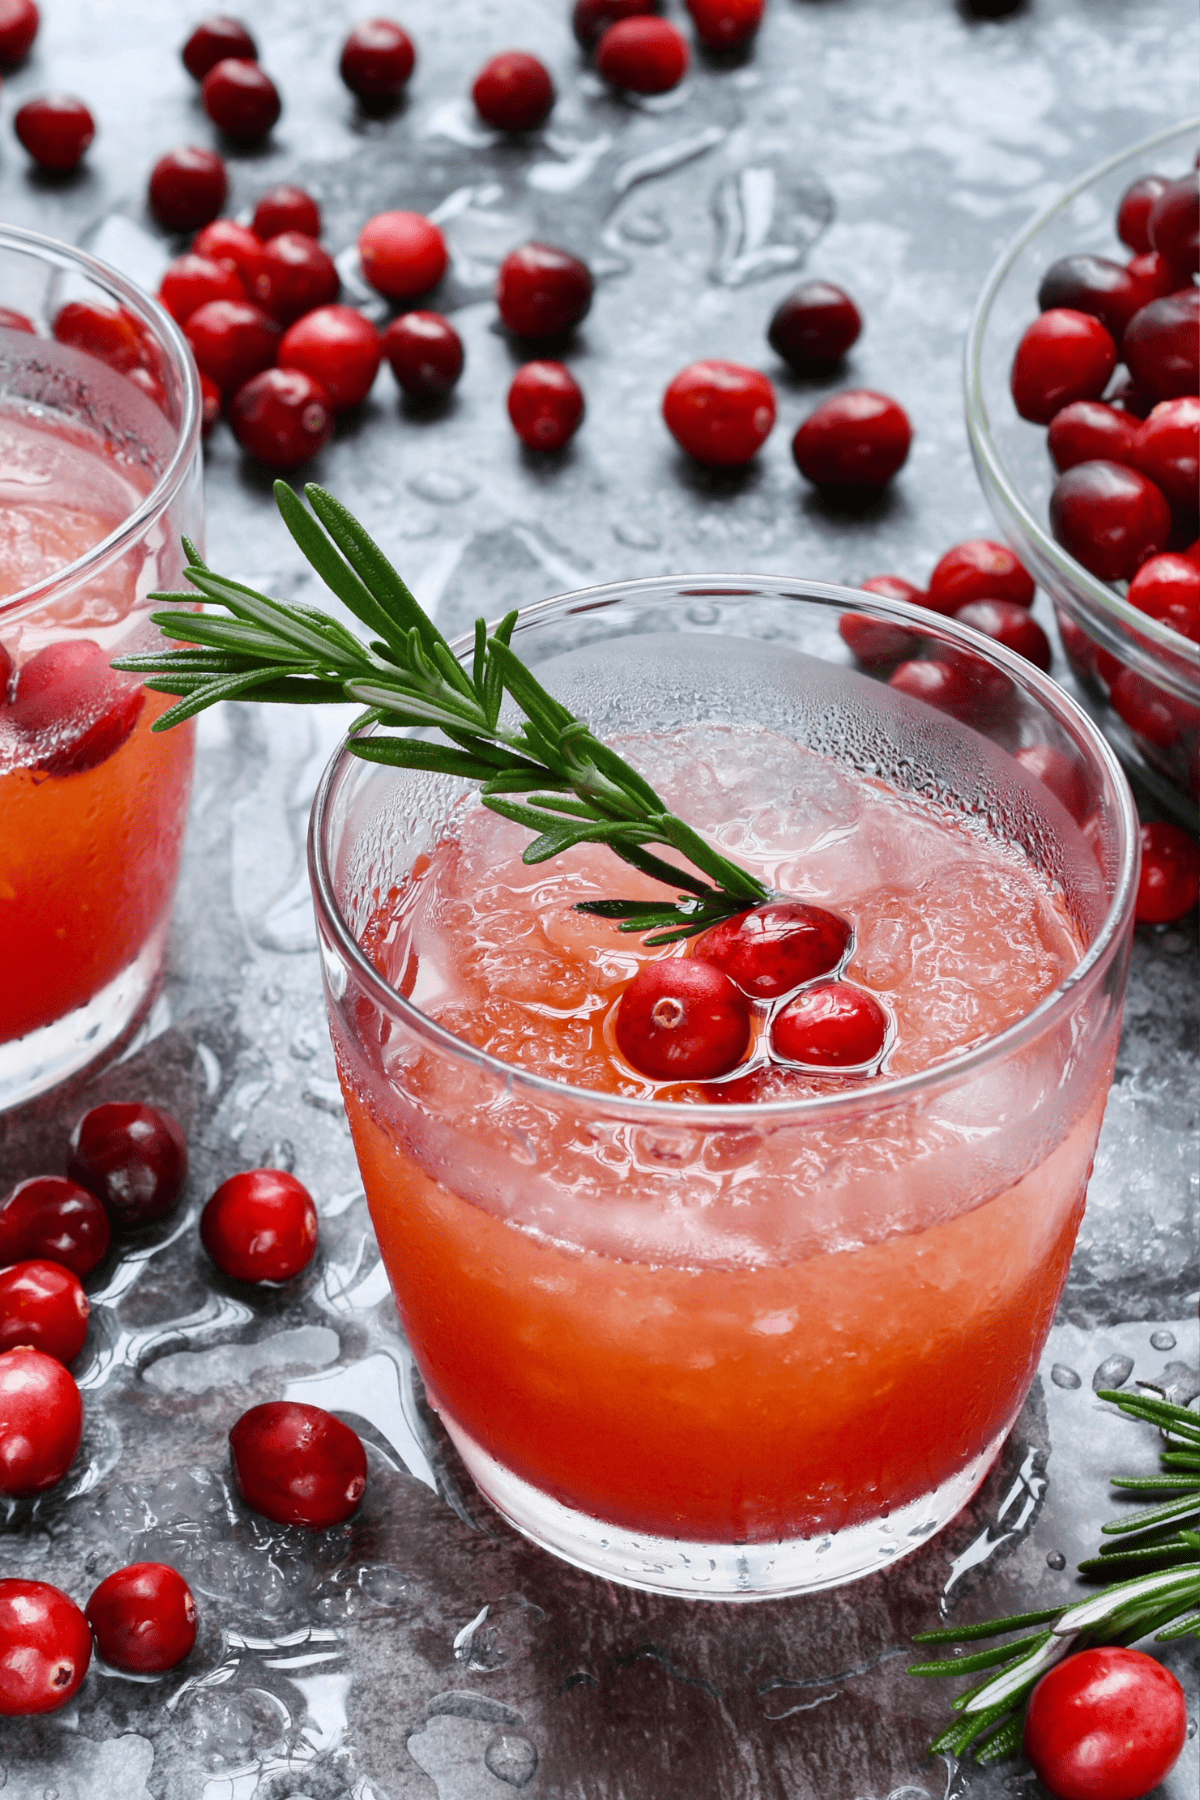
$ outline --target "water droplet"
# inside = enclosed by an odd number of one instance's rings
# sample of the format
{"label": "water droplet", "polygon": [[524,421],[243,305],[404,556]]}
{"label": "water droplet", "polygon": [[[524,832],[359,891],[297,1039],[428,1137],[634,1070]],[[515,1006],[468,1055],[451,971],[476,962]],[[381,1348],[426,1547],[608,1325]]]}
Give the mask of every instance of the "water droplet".
{"label": "water droplet", "polygon": [[1046,1566],[1055,1571],[1062,1571],[1066,1565],[1066,1557],[1061,1551],[1050,1551],[1046,1557]]}
{"label": "water droplet", "polygon": [[655,245],[667,241],[671,236],[670,228],[659,211],[655,209],[630,212],[619,221],[618,228],[621,236],[629,241],[646,245]]}
{"label": "water droplet", "polygon": [[468,497],[476,491],[476,484],[465,477],[446,470],[431,469],[411,478],[407,484],[411,490],[419,496],[439,504],[454,504]]}
{"label": "water droplet", "polygon": [[1097,1392],[1103,1389],[1117,1389],[1124,1385],[1133,1371],[1134,1361],[1128,1355],[1117,1353],[1106,1358],[1096,1369],[1092,1378],[1092,1389]]}
{"label": "water droplet", "polygon": [[1174,1334],[1169,1329],[1160,1329],[1152,1333],[1149,1340],[1152,1347],[1159,1351],[1168,1351],[1176,1347],[1177,1341]]}
{"label": "water droplet", "polygon": [[661,539],[654,531],[636,524],[619,523],[613,527],[613,534],[617,541],[628,547],[637,549],[654,550],[660,547]]}
{"label": "water droplet", "polygon": [[290,1140],[280,1138],[272,1140],[264,1155],[262,1166],[288,1173],[293,1172],[295,1165],[295,1150]]}
{"label": "water droplet", "polygon": [[717,229],[717,247],[709,276],[720,285],[734,288],[800,266],[811,248],[834,218],[834,202],[830,191],[815,173],[794,169],[785,158],[763,160],[724,177],[714,189],[711,205]]}
{"label": "water droplet", "polygon": [[687,609],[687,617],[692,623],[703,626],[714,624],[720,616],[719,607],[709,602],[695,604]]}
{"label": "water droplet", "polygon": [[272,983],[263,989],[261,998],[265,1005],[274,1006],[280,1004],[282,997],[282,989],[276,984]]}
{"label": "water droplet", "polygon": [[484,1754],[485,1765],[492,1775],[508,1785],[518,1788],[526,1786],[532,1779],[537,1770],[539,1758],[535,1747],[526,1737],[504,1732],[490,1742]]}
{"label": "water droplet", "polygon": [[1066,1389],[1077,1389],[1082,1386],[1081,1377],[1074,1370],[1061,1363],[1055,1363],[1051,1370],[1051,1380],[1056,1386]]}

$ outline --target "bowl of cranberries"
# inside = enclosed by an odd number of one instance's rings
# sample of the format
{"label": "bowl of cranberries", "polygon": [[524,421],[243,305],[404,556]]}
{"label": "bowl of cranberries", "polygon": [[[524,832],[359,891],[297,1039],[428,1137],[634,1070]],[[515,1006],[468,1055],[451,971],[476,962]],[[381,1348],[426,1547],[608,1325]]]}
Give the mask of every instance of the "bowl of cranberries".
{"label": "bowl of cranberries", "polygon": [[987,280],[969,330],[965,354],[966,415],[972,450],[984,492],[1006,537],[1053,601],[1066,657],[1088,703],[1127,765],[1173,814],[1195,830],[1200,782],[1200,557],[1198,499],[1200,288],[1197,284],[1200,172],[1196,167],[1197,124],[1168,130],[1099,165],[1069,187],[1010,243]]}

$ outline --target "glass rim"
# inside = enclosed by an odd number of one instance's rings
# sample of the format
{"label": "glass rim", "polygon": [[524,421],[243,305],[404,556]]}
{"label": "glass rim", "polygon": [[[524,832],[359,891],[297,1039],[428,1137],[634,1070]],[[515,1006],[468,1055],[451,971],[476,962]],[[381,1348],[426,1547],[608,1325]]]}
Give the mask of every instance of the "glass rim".
{"label": "glass rim", "polygon": [[[1001,1060],[1046,1030],[1074,1001],[1078,988],[1101,978],[1132,919],[1139,862],[1138,819],[1132,793],[1114,752],[1082,707],[1052,679],[1022,657],[959,622],[914,605],[830,583],[785,576],[704,574],[634,578],[552,596],[519,611],[516,631],[557,612],[599,612],[618,602],[666,594],[682,598],[727,598],[770,594],[779,598],[821,602],[928,633],[932,627],[975,656],[983,654],[1035,697],[1103,770],[1115,801],[1111,817],[1120,852],[1112,899],[1093,940],[1067,976],[1028,1013],[1005,1030],[975,1047],[920,1070],[839,1093],[767,1102],[685,1102],[617,1095],[578,1086],[520,1069],[467,1042],[433,1020],[387,982],[364,953],[338,907],[326,839],[330,810],[341,784],[360,763],[344,738],[324,768],[311,808],[308,837],[308,867],[317,920],[378,1005],[440,1051],[466,1061],[516,1091],[611,1114],[628,1114],[632,1122],[716,1127],[745,1126],[756,1120],[827,1118],[843,1110],[882,1109],[959,1079],[993,1060]],[[474,633],[465,633],[449,645],[460,660],[474,649]]]}
{"label": "glass rim", "polygon": [[[164,344],[181,374],[182,414],[172,455],[151,490],[115,529],[79,557],[38,582],[0,600],[0,619],[35,608],[58,588],[81,578],[92,568],[107,561],[143,533],[173,502],[191,467],[200,433],[201,403],[199,375],[184,333],[158,300],[123,274],[88,252],[45,235],[16,226],[0,225],[0,253],[6,249],[42,257],[43,261],[81,268],[94,282],[136,313]],[[34,342],[51,344],[56,340],[38,335]]]}
{"label": "glass rim", "polygon": [[1064,582],[1082,590],[1091,608],[1164,651],[1200,679],[1200,646],[1133,606],[1094,575],[1057,543],[1029,508],[1007,470],[994,439],[982,387],[982,353],[984,340],[999,291],[1018,258],[1048,223],[1067,209],[1084,191],[1131,158],[1147,156],[1200,127],[1199,117],[1181,121],[1105,158],[1081,174],[1044,207],[1006,244],[990,271],[972,313],[964,343],[963,362],[964,412],[972,453],[1007,510]]}

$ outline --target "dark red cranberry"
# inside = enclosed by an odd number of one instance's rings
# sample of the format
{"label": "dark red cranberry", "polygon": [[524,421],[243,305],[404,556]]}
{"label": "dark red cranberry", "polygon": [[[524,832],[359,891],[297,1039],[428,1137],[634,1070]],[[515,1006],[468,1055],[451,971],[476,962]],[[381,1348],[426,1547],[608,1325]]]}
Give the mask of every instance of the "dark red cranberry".
{"label": "dark red cranberry", "polygon": [[754,1000],[775,1000],[805,983],[831,973],[843,961],[852,933],[846,921],[824,908],[799,901],[772,902],[736,916],[704,932],[694,942],[691,956],[720,970]]}
{"label": "dark red cranberry", "polygon": [[884,1009],[872,995],[846,982],[832,982],[802,991],[778,1013],[772,1023],[770,1037],[773,1054],[785,1061],[823,1068],[865,1067],[877,1063],[886,1045],[889,1021]]}
{"label": "dark red cranberry", "polygon": [[207,375],[201,372],[199,376],[201,392],[201,434],[207,439],[222,415],[223,403],[221,392],[216,383]]}
{"label": "dark red cranberry", "polygon": [[761,24],[765,9],[765,0],[687,0],[687,7],[693,21],[698,39],[707,49],[717,52],[727,52],[741,49],[753,39]]}
{"label": "dark red cranberry", "polygon": [[373,384],[383,354],[384,340],[375,325],[355,309],[337,304],[317,308],[292,325],[279,344],[279,367],[302,370],[321,385],[335,414],[358,405],[365,399]]}
{"label": "dark red cranberry", "polygon": [[67,1703],[76,1694],[88,1671],[92,1650],[92,1637],[85,1615],[64,1592],[46,1583],[18,1578],[0,1579],[0,1716],[21,1717],[51,1712]]}
{"label": "dark red cranberry", "polygon": [[78,1354],[86,1338],[90,1307],[78,1277],[60,1263],[47,1260],[22,1261],[0,1272],[0,1353],[22,1345],[35,1348],[65,1364]]}
{"label": "dark red cranberry", "polygon": [[988,599],[969,602],[958,608],[954,615],[957,620],[1021,655],[1045,672],[1049,670],[1052,658],[1051,646],[1045,633],[1026,607],[1007,600]]}
{"label": "dark red cranberry", "polygon": [[17,112],[14,119],[14,129],[20,143],[39,166],[51,172],[66,173],[75,169],[95,137],[95,121],[87,106],[77,98],[61,95],[50,95],[26,102]]}
{"label": "dark red cranberry", "polygon": [[1048,427],[1047,444],[1052,461],[1060,473],[1080,463],[1099,459],[1132,465],[1132,454],[1138,435],[1138,426],[1130,414],[1100,401],[1076,401],[1056,412]]}
{"label": "dark red cranberry", "polygon": [[1013,757],[1021,766],[1049,789],[1077,822],[1083,823],[1090,809],[1091,799],[1086,778],[1077,757],[1058,747],[1043,742],[1019,748]]}
{"label": "dark red cranberry", "polygon": [[476,108],[485,122],[496,129],[518,132],[535,130],[544,123],[555,103],[555,89],[549,72],[540,60],[524,52],[514,50],[501,53],[491,59],[479,72],[472,87],[472,95]]}
{"label": "dark red cranberry", "polygon": [[126,1566],[110,1575],[95,1589],[87,1604],[86,1618],[94,1634],[97,1652],[109,1666],[130,1673],[148,1675],[161,1674],[177,1666],[190,1652],[197,1636],[197,1609],[190,1589],[178,1571],[166,1564],[147,1562]]}
{"label": "dark red cranberry", "polygon": [[92,640],[61,639],[38,650],[21,668],[7,722],[28,742],[29,765],[55,777],[74,776],[96,767],[117,751],[134,729],[144,703],[145,689],[113,671],[103,650]]}
{"label": "dark red cranberry", "polygon": [[288,230],[264,243],[251,287],[251,298],[266,312],[285,326],[317,308],[327,306],[336,300],[340,287],[340,279],[333,260],[315,239],[301,232]]}
{"label": "dark red cranberry", "polygon": [[959,656],[953,660],[910,660],[901,663],[890,675],[888,685],[899,692],[946,712],[964,717],[973,710],[977,699],[977,692],[965,659]]}
{"label": "dark red cranberry", "polygon": [[711,360],[694,363],[675,376],[665,392],[662,405],[663,417],[674,438],[687,453],[706,465],[717,467],[742,467],[756,454],[774,426],[776,414],[775,394],[771,382],[757,370],[725,361]]}
{"label": "dark red cranberry", "polygon": [[319,239],[321,228],[321,216],[319,206],[313,197],[303,189],[289,184],[279,184],[266,190],[256,204],[251,227],[255,236],[264,243],[285,232],[300,232],[313,239]]}
{"label": "dark red cranberry", "polygon": [[1134,915],[1140,922],[1158,924],[1174,923],[1192,911],[1200,895],[1200,847],[1188,833],[1176,825],[1158,821],[1141,825],[1141,871]]}
{"label": "dark red cranberry", "polygon": [[572,15],[572,27],[577,41],[586,52],[592,50],[609,27],[621,20],[650,13],[654,10],[654,0],[576,0]]}
{"label": "dark red cranberry", "polygon": [[333,408],[324,387],[312,376],[297,368],[270,368],[251,378],[237,391],[228,409],[229,423],[240,445],[273,470],[286,471],[302,465],[326,446],[333,432]]}
{"label": "dark red cranberry", "polygon": [[690,59],[687,43],[680,32],[666,20],[650,15],[639,15],[615,22],[602,36],[596,49],[596,66],[602,78],[616,88],[642,95],[656,95],[676,88],[686,74]]}
{"label": "dark red cranberry", "polygon": [[1185,731],[1195,730],[1200,721],[1200,714],[1131,668],[1118,666],[1114,674],[1110,668],[1104,671],[1110,683],[1110,700],[1114,710],[1132,732],[1162,750],[1172,749]]}
{"label": "dark red cranberry", "polygon": [[256,61],[258,56],[257,45],[247,28],[236,19],[223,15],[216,15],[204,21],[193,30],[183,47],[181,55],[185,68],[200,83],[216,64],[228,58]]}
{"label": "dark red cranberry", "polygon": [[144,343],[136,321],[125,309],[116,309],[87,302],[67,302],[55,316],[51,328],[56,339],[100,360],[123,373],[128,373],[143,363]]}
{"label": "dark red cranberry", "polygon": [[104,1259],[110,1243],[111,1227],[105,1208],[93,1193],[75,1182],[59,1176],[39,1176],[19,1183],[0,1202],[0,1266],[29,1260],[46,1259],[61,1264],[81,1278],[90,1273]]}
{"label": "dark red cranberry", "polygon": [[566,251],[540,242],[530,242],[510,254],[500,266],[496,294],[501,319],[507,328],[521,338],[539,339],[561,336],[581,322],[591,308],[594,284],[588,265]]}
{"label": "dark red cranberry", "polygon": [[200,1235],[206,1250],[223,1273],[242,1282],[287,1281],[307,1267],[316,1250],[319,1229],[316,1209],[308,1190],[290,1174],[274,1169],[259,1169],[234,1175],[219,1187],[206,1204],[200,1218]]}
{"label": "dark red cranberry", "polygon": [[80,1119],[71,1135],[68,1175],[99,1196],[118,1231],[158,1221],[173,1212],[183,1194],[188,1168],[187,1142],[177,1121],[165,1112],[144,1103],[110,1102],[93,1108]]}
{"label": "dark red cranberry", "polygon": [[801,285],[779,305],[772,318],[767,333],[769,344],[794,371],[802,375],[823,373],[836,366],[861,333],[862,318],[854,302],[843,290],[828,282],[812,281]]}
{"label": "dark red cranberry", "polygon": [[851,494],[871,494],[883,488],[906,460],[913,433],[908,416],[895,400],[871,390],[846,390],[823,403],[802,423],[793,440],[793,456],[802,475],[820,488]]}
{"label": "dark red cranberry", "polygon": [[160,284],[159,297],[166,309],[179,324],[183,325],[199,307],[213,300],[245,301],[248,297],[246,287],[240,276],[231,265],[217,263],[204,256],[188,253],[172,261]]}
{"label": "dark red cranberry", "polygon": [[[875,670],[891,667],[916,654],[917,642],[912,633],[904,627],[860,613],[845,613],[839,620],[839,633],[862,667]],[[927,593],[898,575],[883,575],[870,578],[860,584],[863,591],[915,605],[927,605]]]}
{"label": "dark red cranberry", "polygon": [[1119,239],[1136,253],[1144,253],[1152,249],[1148,229],[1149,215],[1155,201],[1170,184],[1168,178],[1152,174],[1138,179],[1126,191],[1119,204],[1116,226]]}
{"label": "dark red cranberry", "polygon": [[654,1080],[708,1080],[726,1074],[743,1058],[750,1039],[750,1014],[746,998],[729,977],[705,961],[672,957],[644,965],[621,995],[616,1015],[615,1036],[621,1053],[633,1067]]}
{"label": "dark red cranberry", "polygon": [[386,19],[375,19],[358,24],[344,42],[339,67],[342,81],[363,103],[374,105],[390,105],[399,98],[414,69],[416,54],[412,40],[398,24]]}
{"label": "dark red cranberry", "polygon": [[1158,403],[1148,415],[1137,434],[1132,460],[1135,466],[1161,489],[1173,507],[1194,509],[1200,489],[1200,396],[1187,395]]}
{"label": "dark red cranberry", "polygon": [[1187,175],[1169,183],[1153,204],[1148,217],[1148,234],[1151,248],[1166,259],[1185,281],[1200,270],[1200,172],[1194,170]]}
{"label": "dark red cranberry", "polygon": [[7,71],[19,65],[27,56],[36,38],[40,21],[39,12],[34,0],[0,0],[0,70]]}
{"label": "dark red cranberry", "polygon": [[150,210],[161,225],[172,232],[193,230],[206,225],[220,213],[228,192],[228,181],[224,161],[211,150],[186,146],[167,153],[155,165],[149,180],[148,199]]}
{"label": "dark red cranberry", "polygon": [[343,1522],[357,1509],[366,1487],[367,1464],[362,1442],[352,1429],[322,1408],[298,1403],[274,1402],[254,1407],[242,1415],[229,1434],[236,1484],[249,1507],[278,1523],[320,1529]]}
{"label": "dark red cranberry", "polygon": [[927,604],[939,614],[954,615],[966,602],[985,599],[1001,599],[1027,608],[1033,605],[1036,584],[1014,553],[1005,545],[992,540],[972,539],[956,544],[940,559],[930,578]]}
{"label": "dark red cranberry", "polygon": [[0,1353],[0,1495],[17,1498],[34,1495],[60,1482],[73,1462],[82,1437],[83,1411],[78,1385],[60,1361],[38,1349],[22,1346]]}
{"label": "dark red cranberry", "polygon": [[1151,300],[1163,297],[1178,290],[1181,284],[1178,275],[1166,258],[1156,252],[1150,251],[1131,258],[1127,266],[1131,275],[1136,281],[1143,296],[1142,304],[1148,304]]}
{"label": "dark red cranberry", "polygon": [[279,118],[282,109],[279,93],[273,81],[255,61],[236,58],[224,58],[210,69],[201,85],[201,97],[207,115],[235,144],[248,147],[258,144],[265,138]]}
{"label": "dark red cranberry", "polygon": [[363,228],[359,237],[359,249],[362,268],[367,280],[388,299],[399,301],[410,300],[429,291],[442,279],[449,261],[444,238],[437,225],[418,212],[394,211],[375,215]]}
{"label": "dark red cranberry", "polygon": [[1110,332],[1092,315],[1068,308],[1055,308],[1044,312],[1027,328],[1018,345],[1011,372],[1011,391],[1019,415],[1035,423],[1047,424],[1061,407],[1080,399],[1099,399],[1118,361],[1116,344]]}
{"label": "dark red cranberry", "polygon": [[929,606],[928,591],[893,573],[870,577],[859,584],[863,591],[913,605]]}
{"label": "dark red cranberry", "polygon": [[1123,346],[1125,361],[1135,379],[1157,400],[1194,395],[1200,380],[1200,290],[1193,288],[1151,302],[1136,314],[1127,328]]}
{"label": "dark red cranberry", "polygon": [[6,307],[0,307],[0,329],[36,335],[37,328],[34,323],[27,315]]}
{"label": "dark red cranberry", "polygon": [[1170,507],[1160,490],[1141,473],[1108,461],[1100,460],[1077,465],[1059,477],[1050,499],[1050,519],[1053,536],[1086,568],[1103,580],[1130,580],[1144,561],[1166,548],[1171,528]]}
{"label": "dark red cranberry", "polygon": [[280,326],[258,307],[248,302],[214,301],[203,306],[190,316],[184,329],[201,372],[208,375],[225,395],[232,395],[247,381],[274,362],[282,334]]}
{"label": "dark red cranberry", "polygon": [[1200,568],[1186,555],[1165,553],[1153,557],[1141,565],[1130,584],[1127,597],[1130,604],[1149,616],[1167,624],[1192,642],[1200,642]]}
{"label": "dark red cranberry", "polygon": [[199,232],[192,245],[192,252],[223,265],[235,269],[249,288],[257,271],[262,249],[262,243],[249,228],[238,224],[233,219],[217,218]]}
{"label": "dark red cranberry", "polygon": [[549,452],[561,450],[573,436],[584,416],[585,402],[582,390],[562,363],[540,359],[526,364],[516,373],[508,394],[508,412],[516,433],[530,450]]}
{"label": "dark red cranberry", "polygon": [[1096,317],[1105,327],[1118,346],[1128,321],[1150,297],[1134,274],[1124,265],[1096,255],[1078,253],[1058,259],[1047,271],[1037,291],[1040,310],[1066,309]]}
{"label": "dark red cranberry", "polygon": [[409,398],[419,403],[432,403],[444,400],[458,381],[464,365],[464,349],[458,333],[443,315],[428,311],[415,311],[400,315],[390,323],[383,336],[383,351],[400,386]]}

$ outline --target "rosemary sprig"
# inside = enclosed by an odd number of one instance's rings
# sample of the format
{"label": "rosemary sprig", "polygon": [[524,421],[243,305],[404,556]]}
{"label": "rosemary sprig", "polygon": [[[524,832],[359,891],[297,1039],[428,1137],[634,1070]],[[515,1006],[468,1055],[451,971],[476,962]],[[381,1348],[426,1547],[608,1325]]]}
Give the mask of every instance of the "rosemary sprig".
{"label": "rosemary sprig", "polygon": [[[1049,1667],[1072,1651],[1103,1643],[1129,1645],[1153,1632],[1159,1642],[1200,1635],[1200,1533],[1179,1523],[1200,1516],[1200,1416],[1187,1408],[1148,1396],[1102,1389],[1097,1396],[1158,1427],[1165,1436],[1161,1477],[1113,1477],[1112,1485],[1127,1491],[1167,1494],[1166,1502],[1105,1523],[1101,1534],[1121,1540],[1078,1565],[1083,1574],[1119,1569],[1123,1576],[1095,1595],[1069,1606],[1016,1615],[980,1624],[923,1633],[913,1640],[919,1644],[972,1643],[1035,1625],[1044,1629],[972,1655],[910,1665],[909,1674],[926,1677],[960,1676],[988,1669],[997,1671],[953,1700],[952,1709],[960,1716],[931,1743],[931,1753],[961,1757],[969,1751],[977,1763],[988,1765],[1015,1754],[1022,1742],[1027,1697]],[[1130,1547],[1123,1541],[1130,1536],[1140,1541]]]}
{"label": "rosemary sprig", "polygon": [[[154,594],[183,608],[152,615],[167,638],[193,647],[120,658],[113,667],[145,676],[147,688],[180,697],[153,727],[165,731],[223,699],[315,704],[355,701],[367,708],[350,726],[352,753],[371,761],[453,775],[479,782],[484,805],[536,833],[523,861],[536,865],[581,842],[604,843],[629,865],[676,890],[676,900],[582,902],[576,909],[618,922],[622,931],[655,933],[646,942],[654,946],[685,938],[772,898],[771,891],[669,810],[647,780],[546,690],[511,648],[515,611],[490,634],[483,618],[476,621],[474,658],[469,673],[361,524],[332,495],[312,484],[305,489],[310,512],[286,483],[275,483],[279,511],[299,548],[325,584],[373,636],[367,645],[322,610],[281,602],[213,572],[186,538],[187,576],[195,590],[226,613],[195,612],[195,593]],[[385,734],[359,735],[372,723],[389,733],[434,727],[448,742]],[[693,867],[684,870],[649,850],[650,844],[672,849]],[[523,716],[517,725],[501,714],[506,693]]]}

